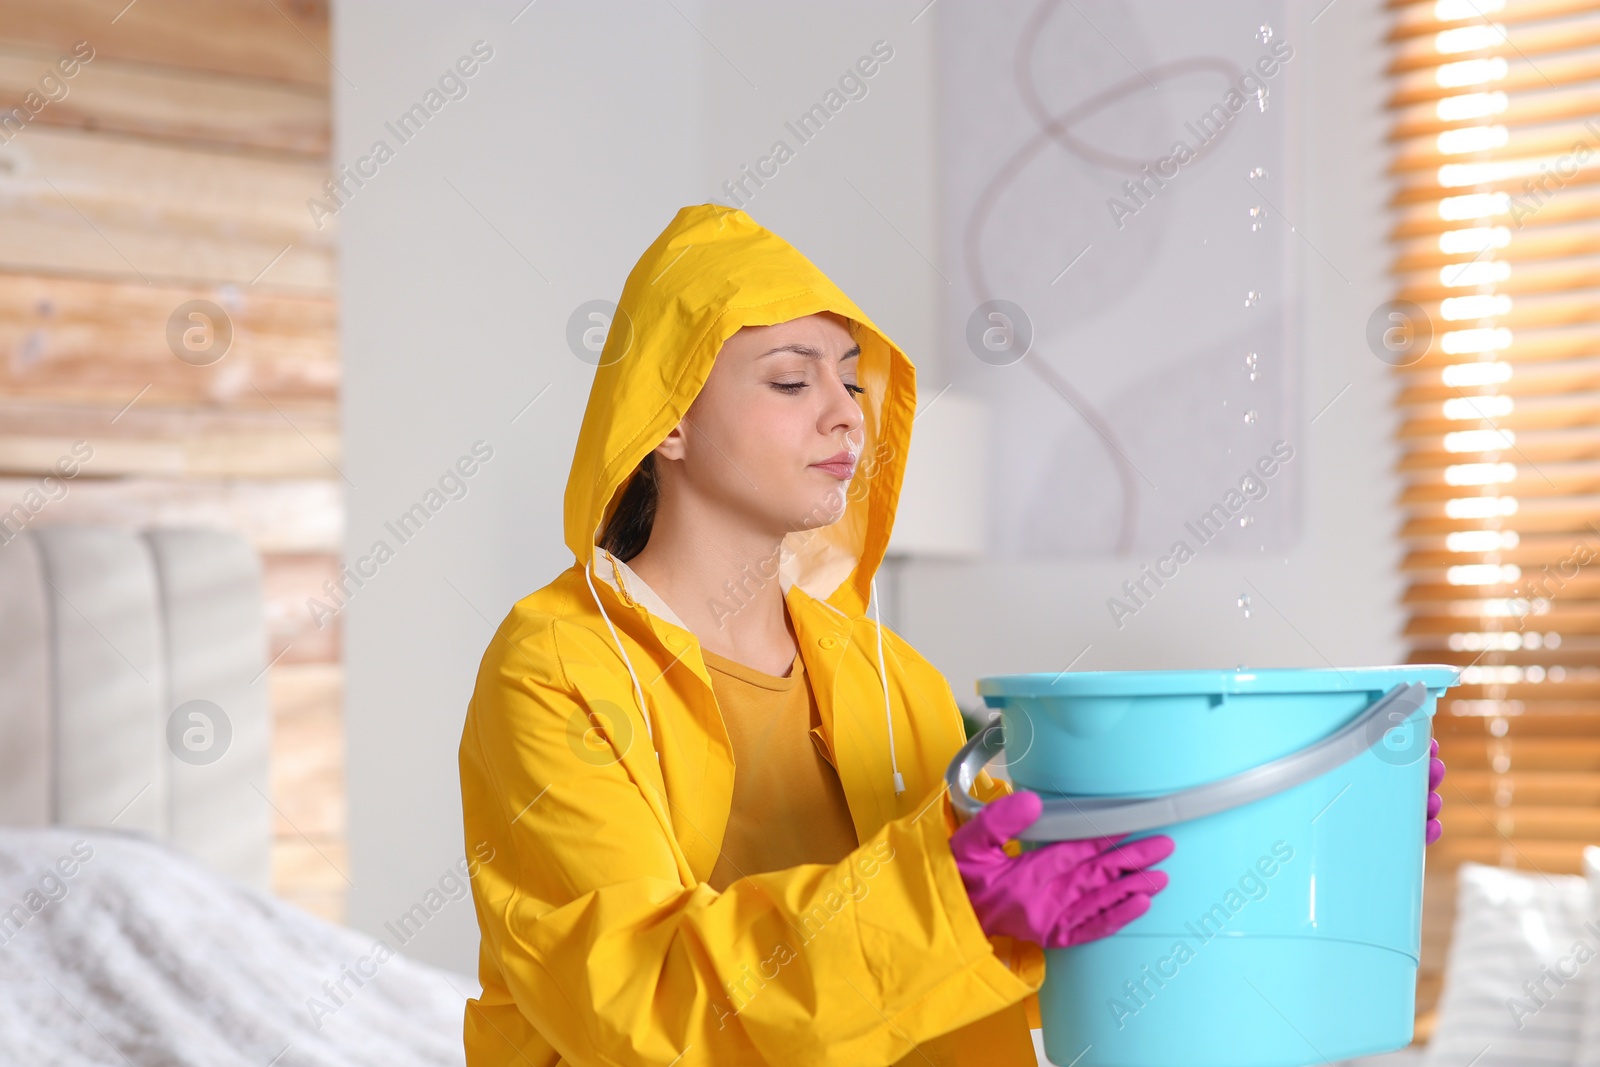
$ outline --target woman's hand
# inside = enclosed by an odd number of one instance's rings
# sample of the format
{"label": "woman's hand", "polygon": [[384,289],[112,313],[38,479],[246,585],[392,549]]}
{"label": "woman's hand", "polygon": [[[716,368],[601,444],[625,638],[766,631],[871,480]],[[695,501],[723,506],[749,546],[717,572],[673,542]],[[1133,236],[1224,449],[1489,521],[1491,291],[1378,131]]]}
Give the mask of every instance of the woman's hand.
{"label": "woman's hand", "polygon": [[952,835],[949,843],[975,912],[986,934],[1022,939],[1057,949],[1109,936],[1150,909],[1151,897],[1169,883],[1165,871],[1143,869],[1173,853],[1175,842],[1166,835],[1149,836],[1125,845],[1116,844],[1129,835],[1054,842],[1013,857],[1003,851],[1005,843],[1039,818],[1043,804],[1037,793],[1021,790],[993,801]]}
{"label": "woman's hand", "polygon": [[1438,817],[1442,808],[1442,797],[1438,790],[1446,771],[1445,763],[1437,757],[1439,741],[1435,738],[1431,741],[1429,775],[1429,794],[1426,813],[1425,844],[1431,844],[1442,835],[1442,824]]}

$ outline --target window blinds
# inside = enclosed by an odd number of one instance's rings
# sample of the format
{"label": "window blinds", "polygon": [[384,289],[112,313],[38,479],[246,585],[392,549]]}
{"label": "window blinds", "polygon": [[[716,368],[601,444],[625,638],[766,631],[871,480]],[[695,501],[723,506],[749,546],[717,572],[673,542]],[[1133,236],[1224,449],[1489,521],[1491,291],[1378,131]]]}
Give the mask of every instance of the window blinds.
{"label": "window blinds", "polygon": [[[1391,238],[1400,345],[1384,357],[1397,365],[1408,639],[1412,662],[1447,662],[1464,667],[1463,683],[1444,698],[1434,727],[1447,765],[1445,837],[1429,850],[1428,928],[1447,929],[1455,866],[1465,860],[1565,873],[1580,872],[1582,845],[1600,842],[1600,19],[1596,0],[1429,0],[1390,3]],[[1418,1011],[1432,1006],[1443,946],[1426,939]]]}
{"label": "window blinds", "polygon": [[1392,77],[1397,298],[1421,308],[1429,344],[1400,369],[1408,623],[1414,661],[1446,661],[1464,666],[1463,685],[1446,697],[1446,716],[1475,722],[1440,726],[1441,741],[1478,738],[1475,748],[1453,745],[1459,786],[1488,805],[1476,838],[1456,810],[1451,857],[1578,872],[1581,845],[1600,838],[1600,485],[1600,3],[1568,0],[1439,0],[1396,5]]}

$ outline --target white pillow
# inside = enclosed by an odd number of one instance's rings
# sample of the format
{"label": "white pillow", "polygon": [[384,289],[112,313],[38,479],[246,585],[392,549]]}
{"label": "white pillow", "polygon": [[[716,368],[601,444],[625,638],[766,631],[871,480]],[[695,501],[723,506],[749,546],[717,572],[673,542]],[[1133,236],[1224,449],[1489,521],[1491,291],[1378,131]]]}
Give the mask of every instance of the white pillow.
{"label": "white pillow", "polygon": [[1540,1067],[1570,1067],[1576,1060],[1580,1026],[1594,976],[1600,972],[1600,926],[1584,927],[1591,914],[1589,886],[1584,876],[1536,873],[1466,862],[1459,869],[1458,902],[1435,1030],[1422,1060],[1422,1067]]}
{"label": "white pillow", "polygon": [[[1600,966],[1596,966],[1593,974],[1588,974],[1589,968],[1585,968],[1587,983],[1585,991],[1587,999],[1575,1063],[1581,1067],[1600,1067]],[[1600,847],[1587,846],[1583,853],[1585,871],[1590,892],[1590,907],[1586,937],[1600,949]]]}

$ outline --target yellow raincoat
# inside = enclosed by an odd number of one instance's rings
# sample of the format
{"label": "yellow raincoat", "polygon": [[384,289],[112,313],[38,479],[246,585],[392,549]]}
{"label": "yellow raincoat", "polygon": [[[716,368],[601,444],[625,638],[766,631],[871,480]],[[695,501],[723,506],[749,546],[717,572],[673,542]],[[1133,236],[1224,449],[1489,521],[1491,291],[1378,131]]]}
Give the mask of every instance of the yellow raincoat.
{"label": "yellow raincoat", "polygon": [[[471,881],[480,931],[480,996],[468,1002],[464,1023],[467,1066],[515,1065],[950,1065],[1031,1067],[1044,953],[1036,944],[983,934],[947,844],[955,823],[941,777],[965,735],[947,680],[899,636],[864,616],[894,518],[915,408],[914,365],[812,262],[742,212],[708,204],[682,208],[629,274],[593,383],[567,484],[563,530],[575,564],[513,607],[483,655],[459,750],[467,854],[484,858]],[[598,547],[599,535],[635,466],[682,420],[725,340],[743,326],[780,323],[827,309],[858,323],[866,441],[844,517],[829,526],[788,536],[778,577],[820,712],[819,738],[837,769],[861,845],[838,865],[808,864],[738,879],[719,894],[706,883],[719,855],[737,768],[695,634],[620,561]],[[1006,788],[985,774],[976,791],[988,800]]]}

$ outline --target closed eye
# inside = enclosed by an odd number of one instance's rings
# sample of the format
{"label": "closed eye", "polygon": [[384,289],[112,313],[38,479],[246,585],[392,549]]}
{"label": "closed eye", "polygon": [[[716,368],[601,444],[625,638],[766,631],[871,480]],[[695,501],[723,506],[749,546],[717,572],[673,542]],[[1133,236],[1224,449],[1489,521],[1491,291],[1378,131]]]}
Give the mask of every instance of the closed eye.
{"label": "closed eye", "polygon": [[[775,382],[770,384],[779,391],[791,395],[796,395],[799,390],[806,388],[809,383],[803,382],[781,383]],[[866,394],[864,387],[851,383],[843,383],[853,396],[861,396]]]}

